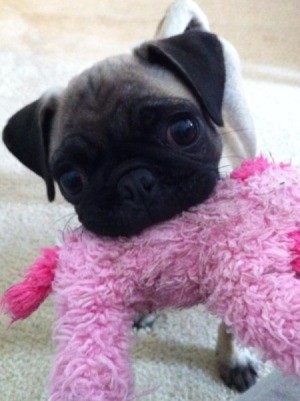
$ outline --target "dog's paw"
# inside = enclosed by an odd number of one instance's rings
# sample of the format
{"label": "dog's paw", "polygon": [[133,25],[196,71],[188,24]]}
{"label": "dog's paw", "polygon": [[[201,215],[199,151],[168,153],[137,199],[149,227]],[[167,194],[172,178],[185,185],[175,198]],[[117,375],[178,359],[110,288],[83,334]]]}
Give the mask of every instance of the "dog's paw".
{"label": "dog's paw", "polygon": [[224,323],[221,323],[219,327],[216,351],[219,373],[221,378],[227,386],[240,392],[244,392],[245,391],[255,384],[257,378],[258,364],[256,357],[245,348],[240,348],[236,342],[233,335]]}
{"label": "dog's paw", "polygon": [[154,314],[141,314],[136,317],[134,321],[133,327],[138,330],[143,329],[152,328],[155,321],[156,321],[157,317],[157,315],[153,313]]}
{"label": "dog's paw", "polygon": [[257,372],[255,364],[253,364],[250,358],[247,362],[242,362],[236,361],[236,363],[224,365],[219,365],[220,376],[224,383],[229,387],[240,392],[243,392],[247,390],[256,383],[257,376]]}

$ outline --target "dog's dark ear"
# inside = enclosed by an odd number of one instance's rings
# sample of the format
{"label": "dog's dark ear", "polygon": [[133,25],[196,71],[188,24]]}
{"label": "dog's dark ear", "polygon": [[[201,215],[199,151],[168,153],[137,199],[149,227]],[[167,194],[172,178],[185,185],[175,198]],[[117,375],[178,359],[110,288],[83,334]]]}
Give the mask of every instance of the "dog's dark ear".
{"label": "dog's dark ear", "polygon": [[222,105],[225,81],[225,67],[222,46],[216,35],[189,27],[183,34],[160,40],[147,42],[135,50],[135,54],[141,59],[150,63],[161,65],[169,69],[185,82],[185,83],[204,107],[213,121],[219,126],[223,126],[222,109]]}
{"label": "dog's dark ear", "polygon": [[28,105],[19,111],[10,118],[3,132],[3,141],[12,154],[27,167],[45,180],[47,191],[49,201],[53,201],[55,196],[54,182],[50,172],[48,161],[50,137],[52,127],[57,107],[57,95],[46,95],[41,98]]}

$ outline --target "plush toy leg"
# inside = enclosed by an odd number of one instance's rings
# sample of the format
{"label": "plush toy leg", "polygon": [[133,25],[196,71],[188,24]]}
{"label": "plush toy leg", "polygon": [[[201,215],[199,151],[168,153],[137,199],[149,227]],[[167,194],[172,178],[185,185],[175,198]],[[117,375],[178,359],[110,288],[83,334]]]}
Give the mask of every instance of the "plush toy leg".
{"label": "plush toy leg", "polygon": [[125,311],[119,306],[106,306],[100,307],[82,299],[81,304],[87,303],[80,308],[74,307],[76,302],[58,319],[54,332],[54,342],[57,348],[53,371],[50,384],[50,394],[49,401],[127,401],[132,399],[133,387],[133,376],[128,352],[132,341],[132,336],[131,332],[133,319],[131,312]]}
{"label": "plush toy leg", "polygon": [[277,273],[263,274],[260,278],[246,274],[241,274],[238,282],[231,281],[230,287],[220,281],[207,302],[207,306],[210,311],[219,315],[243,345],[252,346],[259,350],[264,358],[272,360],[284,373],[295,375],[300,378],[300,280],[292,273]]}

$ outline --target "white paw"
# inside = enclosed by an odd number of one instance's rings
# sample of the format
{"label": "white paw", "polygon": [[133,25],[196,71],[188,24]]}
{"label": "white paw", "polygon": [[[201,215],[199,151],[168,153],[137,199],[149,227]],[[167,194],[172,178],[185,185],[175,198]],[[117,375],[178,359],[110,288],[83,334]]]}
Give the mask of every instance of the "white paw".
{"label": "white paw", "polygon": [[209,31],[209,25],[207,17],[201,9],[194,1],[190,0],[175,0],[168,8],[165,15],[163,19],[158,27],[155,37],[158,39],[166,38],[183,33],[191,21],[192,20],[196,20],[199,25],[199,29],[205,31]]}

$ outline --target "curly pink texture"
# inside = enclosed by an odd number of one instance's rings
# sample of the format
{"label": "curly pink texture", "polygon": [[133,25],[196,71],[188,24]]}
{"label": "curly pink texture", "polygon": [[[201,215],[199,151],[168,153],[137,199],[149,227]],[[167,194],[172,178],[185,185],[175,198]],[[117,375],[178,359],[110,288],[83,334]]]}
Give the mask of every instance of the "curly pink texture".
{"label": "curly pink texture", "polygon": [[294,245],[292,249],[292,253],[294,257],[292,264],[293,267],[295,272],[300,276],[300,230],[297,231],[292,233],[291,232],[290,236],[294,241]]}
{"label": "curly pink texture", "polygon": [[[141,235],[128,239],[100,238],[80,228],[68,234],[61,249],[53,283],[53,297],[57,318],[53,338],[57,351],[50,383],[50,401],[128,401],[134,399],[133,378],[129,355],[132,342],[131,324],[136,313],[157,310],[167,307],[182,308],[201,303],[224,320],[242,344],[256,347],[265,359],[270,359],[285,373],[300,376],[300,169],[289,165],[271,163],[262,158],[247,161],[228,178],[219,182],[215,192],[209,200],[171,220],[144,231]],[[17,308],[7,308],[14,318],[26,316],[41,302],[35,288],[41,288],[43,299],[49,291],[52,278],[46,274],[46,291],[41,287],[30,288],[37,303],[33,302],[30,307],[25,301],[24,314],[17,300]],[[7,305],[14,304],[13,297],[6,297]]]}
{"label": "curly pink texture", "polygon": [[23,281],[10,287],[5,293],[0,302],[0,306],[3,311],[11,317],[11,324],[20,319],[24,319],[34,312],[47,297],[52,289],[52,282],[54,278],[56,266],[58,261],[59,247],[43,249],[41,257],[37,259],[27,270]]}
{"label": "curly pink texture", "polygon": [[231,172],[230,177],[231,178],[243,181],[254,175],[259,175],[262,173],[272,165],[267,159],[262,156],[260,156],[255,158],[255,160],[246,160],[242,162],[241,166],[236,168]]}
{"label": "curly pink texture", "polygon": [[58,349],[51,384],[51,401],[71,401],[130,400],[133,396],[133,380],[129,362],[130,322],[137,311],[152,311],[167,307],[182,308],[204,302],[209,310],[223,318],[242,343],[258,348],[265,358],[272,359],[282,371],[300,376],[300,282],[294,270],[295,250],[295,238],[290,234],[300,230],[300,169],[285,165],[268,164],[267,168],[259,169],[252,165],[252,173],[242,180],[233,178],[220,181],[213,197],[203,204],[188,211],[176,218],[145,231],[142,235],[127,239],[98,238],[80,228],[69,235],[60,253],[60,261],[53,286],[54,300],[58,318],[54,334],[54,340]]}

